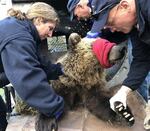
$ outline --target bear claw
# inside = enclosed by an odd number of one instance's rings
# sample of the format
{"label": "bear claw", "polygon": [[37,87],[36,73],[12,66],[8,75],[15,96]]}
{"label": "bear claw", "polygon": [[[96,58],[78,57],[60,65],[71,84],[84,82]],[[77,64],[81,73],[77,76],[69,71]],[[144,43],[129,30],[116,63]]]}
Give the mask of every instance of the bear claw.
{"label": "bear claw", "polygon": [[126,120],[130,127],[131,126],[134,124],[135,120],[133,114],[132,114],[130,109],[128,108],[130,107],[125,108],[122,103],[117,101],[116,103],[115,101],[115,110],[117,114],[118,114]]}

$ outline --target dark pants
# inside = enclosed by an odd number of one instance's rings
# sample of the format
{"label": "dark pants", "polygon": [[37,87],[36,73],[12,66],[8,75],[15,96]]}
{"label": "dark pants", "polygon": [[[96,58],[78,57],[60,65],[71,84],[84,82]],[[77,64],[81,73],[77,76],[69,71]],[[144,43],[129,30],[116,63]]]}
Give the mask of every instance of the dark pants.
{"label": "dark pants", "polygon": [[5,131],[8,123],[7,124],[6,113],[6,106],[1,96],[0,97],[0,131]]}

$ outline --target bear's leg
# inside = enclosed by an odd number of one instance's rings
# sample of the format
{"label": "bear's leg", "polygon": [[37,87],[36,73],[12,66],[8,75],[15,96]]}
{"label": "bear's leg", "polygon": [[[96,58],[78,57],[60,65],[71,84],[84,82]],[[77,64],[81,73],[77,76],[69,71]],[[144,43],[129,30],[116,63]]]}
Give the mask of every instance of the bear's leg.
{"label": "bear's leg", "polygon": [[110,109],[109,101],[110,97],[106,96],[101,92],[97,92],[97,90],[95,89],[91,89],[89,92],[89,93],[87,101],[87,107],[90,112],[99,118],[106,121],[112,120],[111,121],[115,119],[116,115],[116,113]]}
{"label": "bear's leg", "polygon": [[89,92],[87,100],[87,104],[86,105],[89,111],[96,116],[101,119],[105,121],[108,121],[112,123],[116,123],[120,125],[126,125],[126,122],[112,110],[111,110],[109,102],[110,97],[111,97],[109,92],[108,91],[104,92],[106,91],[100,91],[99,89],[93,88],[89,91]]}
{"label": "bear's leg", "polygon": [[63,97],[63,98],[65,102],[65,110],[73,110],[74,108],[74,106],[75,108],[77,104],[79,99],[77,94],[77,90],[75,88],[71,87],[67,88],[69,87],[65,87],[63,88],[62,88],[56,91],[57,93],[58,94]]}

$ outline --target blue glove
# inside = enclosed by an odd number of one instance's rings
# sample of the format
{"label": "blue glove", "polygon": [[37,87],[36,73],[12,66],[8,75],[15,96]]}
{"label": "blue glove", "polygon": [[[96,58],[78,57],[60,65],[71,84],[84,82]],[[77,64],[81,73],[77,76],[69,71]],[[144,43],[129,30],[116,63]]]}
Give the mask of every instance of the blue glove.
{"label": "blue glove", "polygon": [[61,110],[55,114],[55,117],[57,121],[62,115],[64,111],[62,110]]}
{"label": "blue glove", "polygon": [[100,36],[100,33],[98,32],[94,32],[88,31],[90,32],[87,32],[86,38],[96,38]]}

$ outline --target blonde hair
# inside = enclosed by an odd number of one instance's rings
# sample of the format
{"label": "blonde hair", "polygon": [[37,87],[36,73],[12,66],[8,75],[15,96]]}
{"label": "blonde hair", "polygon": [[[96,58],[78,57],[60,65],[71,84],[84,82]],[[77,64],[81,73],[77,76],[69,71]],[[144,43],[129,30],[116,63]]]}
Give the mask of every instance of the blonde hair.
{"label": "blonde hair", "polygon": [[37,2],[33,4],[32,4],[27,11],[26,14],[20,11],[21,10],[16,10],[12,8],[8,10],[7,14],[10,16],[12,16],[18,19],[22,20],[26,19],[33,20],[37,18],[43,18],[44,21],[49,21],[57,23],[59,22],[59,19],[57,14],[54,8],[51,6],[43,2]]}

